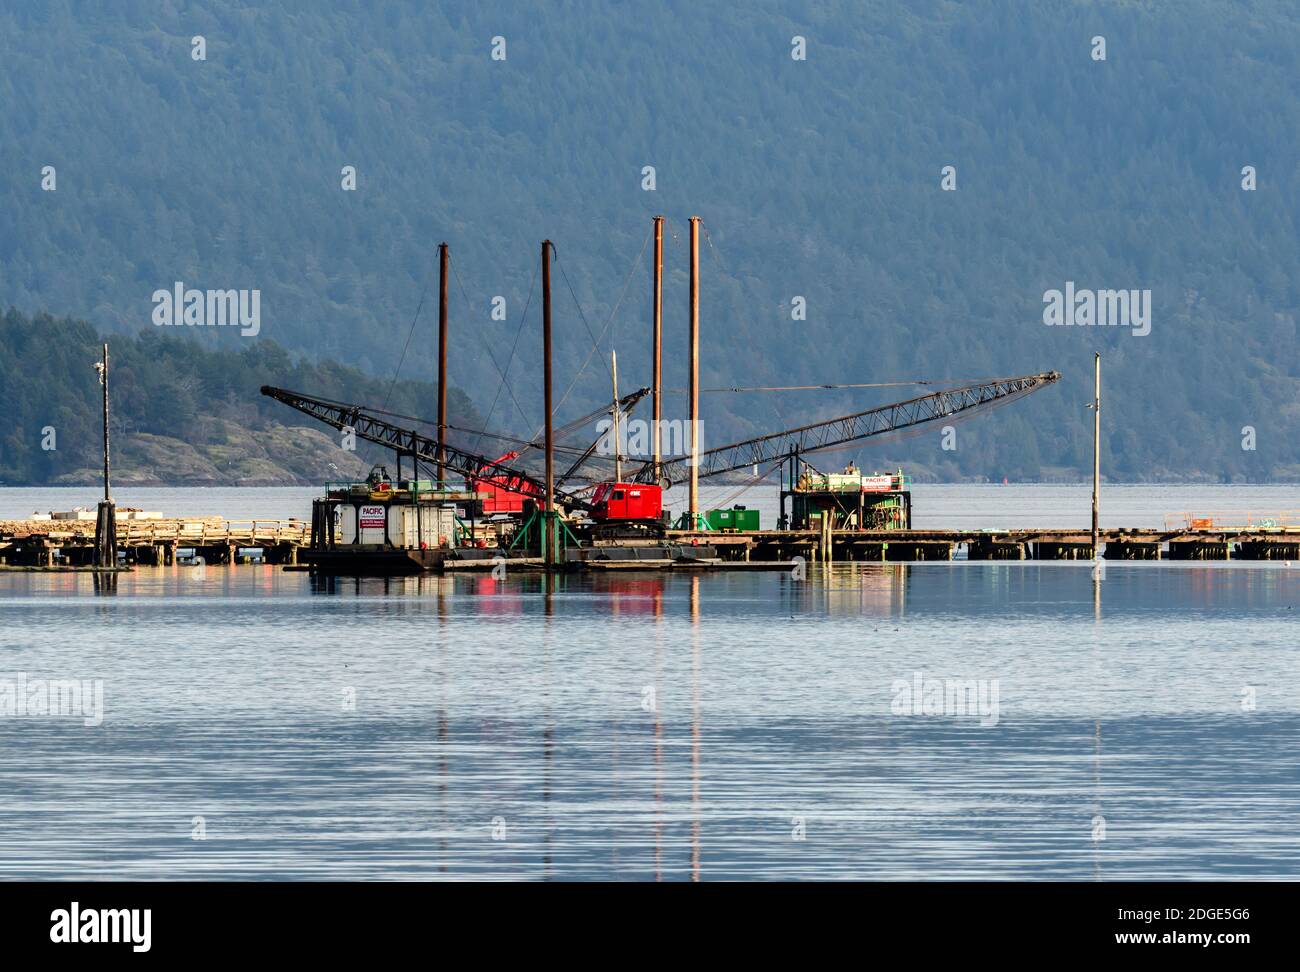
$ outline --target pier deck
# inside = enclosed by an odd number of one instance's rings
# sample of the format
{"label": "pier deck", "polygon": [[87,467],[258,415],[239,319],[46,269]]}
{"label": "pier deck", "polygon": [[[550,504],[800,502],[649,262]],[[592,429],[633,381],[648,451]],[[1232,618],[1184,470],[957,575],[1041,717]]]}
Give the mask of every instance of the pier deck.
{"label": "pier deck", "polygon": [[[567,567],[580,570],[659,569],[676,566],[672,558],[647,557],[646,547],[712,548],[698,565],[759,569],[795,560],[903,562],[956,560],[1092,560],[1093,554],[1090,531],[1070,528],[991,530],[916,529],[887,531],[837,531],[830,533],[813,530],[710,531],[669,530],[665,541],[647,539],[597,543],[573,554]],[[310,524],[301,520],[228,520],[212,517],[118,522],[118,546],[127,564],[174,565],[178,551],[188,551],[208,564],[233,564],[252,559],[247,555],[259,551],[262,563],[297,565],[299,552],[310,545]],[[1101,556],[1108,560],[1300,560],[1300,526],[1106,529],[1100,532]],[[94,522],[85,521],[0,521],[0,565],[23,567],[87,566],[93,562]],[[507,557],[519,567],[537,566],[535,554]],[[483,569],[483,562],[461,564],[450,559],[441,569]]]}
{"label": "pier deck", "polygon": [[[310,523],[299,519],[226,520],[220,516],[139,520],[118,519],[117,544],[129,564],[169,565],[176,562],[177,551],[186,549],[210,564],[239,562],[240,551],[260,550],[267,563],[296,563],[297,551],[310,543]],[[84,520],[0,520],[0,564],[14,566],[86,566],[94,562],[95,521]]]}
{"label": "pier deck", "polygon": [[[1093,560],[1092,538],[1089,529],[1048,528],[995,530],[916,529],[887,531],[837,531],[829,534],[814,530],[767,530],[746,532],[670,531],[669,538],[677,544],[706,543],[716,548],[723,559],[781,561],[797,556],[816,560],[895,561],[952,560],[963,554],[968,560]],[[1126,528],[1099,531],[1100,556],[1108,560],[1213,560],[1236,559],[1261,560],[1300,560],[1300,527],[1230,527],[1201,529],[1171,528],[1160,529]]]}

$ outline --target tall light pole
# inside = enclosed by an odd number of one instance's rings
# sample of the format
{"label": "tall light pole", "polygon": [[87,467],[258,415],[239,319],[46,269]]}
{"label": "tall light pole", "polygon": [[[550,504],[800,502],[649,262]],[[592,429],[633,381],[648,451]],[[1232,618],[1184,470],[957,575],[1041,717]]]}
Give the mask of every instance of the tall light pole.
{"label": "tall light pole", "polygon": [[110,443],[109,420],[109,376],[108,367],[109,351],[108,344],[104,343],[102,350],[102,360],[97,369],[99,374],[102,391],[103,466],[104,502],[111,502],[110,487]]}
{"label": "tall light pole", "polygon": [[109,363],[108,344],[104,343],[102,350],[102,360],[95,365],[102,388],[103,470],[104,498],[98,505],[96,532],[96,547],[95,554],[96,566],[102,568],[116,568],[116,548],[115,507],[110,494],[110,443],[109,420]]}

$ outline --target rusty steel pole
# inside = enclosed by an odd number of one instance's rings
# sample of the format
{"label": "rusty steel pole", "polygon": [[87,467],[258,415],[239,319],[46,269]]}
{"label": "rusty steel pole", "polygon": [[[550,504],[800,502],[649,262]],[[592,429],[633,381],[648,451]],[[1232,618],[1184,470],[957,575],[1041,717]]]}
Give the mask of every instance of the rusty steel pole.
{"label": "rusty steel pole", "polygon": [[545,467],[545,506],[543,524],[543,555],[545,564],[549,565],[553,562],[551,533],[554,502],[552,402],[552,319],[551,296],[550,259],[551,241],[545,239],[542,244],[543,352]]}
{"label": "rusty steel pole", "polygon": [[661,433],[660,429],[662,417],[661,404],[662,380],[662,284],[663,262],[663,236],[664,216],[654,216],[654,254],[652,296],[653,314],[652,428],[653,444],[653,466],[657,481],[661,462]]}
{"label": "rusty steel pole", "polygon": [[699,368],[699,216],[691,216],[690,221],[690,272],[689,276],[690,312],[689,338],[690,344],[690,414],[689,418],[691,459],[690,463],[689,512],[690,529],[695,530],[699,524],[698,488],[699,433],[698,422]]}
{"label": "rusty steel pole", "polygon": [[1100,367],[1100,353],[1095,353],[1095,382],[1093,407],[1094,415],[1092,518],[1092,541],[1094,560],[1099,556],[1099,493],[1100,471],[1100,392],[1101,388]]}
{"label": "rusty steel pole", "polygon": [[[437,460],[437,489],[444,490],[445,466],[445,451],[447,387],[448,321],[448,280],[449,256],[447,242],[439,244],[440,261],[439,334],[438,353],[438,400],[437,431],[438,437]],[[418,467],[415,478],[418,478]]]}

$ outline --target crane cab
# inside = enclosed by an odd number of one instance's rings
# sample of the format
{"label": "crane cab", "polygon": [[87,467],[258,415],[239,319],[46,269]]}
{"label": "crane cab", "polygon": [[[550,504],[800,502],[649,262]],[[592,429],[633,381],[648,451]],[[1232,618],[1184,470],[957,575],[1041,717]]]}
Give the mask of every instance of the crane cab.
{"label": "crane cab", "polygon": [[659,521],[662,514],[662,489],[659,485],[621,482],[605,482],[597,485],[591,499],[593,519],[604,522]]}
{"label": "crane cab", "polygon": [[[539,490],[524,492],[503,488],[504,478],[500,475],[493,475],[489,473],[481,476],[467,478],[469,490],[483,498],[472,502],[477,503],[476,514],[487,517],[497,514],[521,515],[524,509],[525,501],[529,499],[536,501],[542,499],[543,493]],[[492,461],[493,466],[505,464],[518,457],[519,453],[512,450]]]}

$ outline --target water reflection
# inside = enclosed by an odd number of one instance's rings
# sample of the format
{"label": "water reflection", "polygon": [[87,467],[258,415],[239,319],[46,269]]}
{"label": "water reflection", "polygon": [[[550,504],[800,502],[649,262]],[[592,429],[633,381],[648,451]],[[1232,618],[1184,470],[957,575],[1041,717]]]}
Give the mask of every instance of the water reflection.
{"label": "water reflection", "polygon": [[[694,881],[745,877],[1146,879],[1226,876],[1295,877],[1300,720],[1295,639],[1300,573],[1278,566],[1111,564],[1097,577],[1089,564],[840,564],[800,581],[785,573],[323,578],[265,568],[147,568],[119,578],[117,597],[97,598],[92,576],[13,575],[0,581],[4,671],[105,681],[105,727],[97,732],[68,719],[0,718],[0,872],[11,876],[609,878]],[[922,680],[998,680],[1002,711],[990,727],[959,711],[895,712],[893,685]],[[790,813],[806,819],[806,840],[791,841]],[[191,840],[190,820],[206,819],[208,839]],[[1242,708],[1243,686],[1257,690],[1258,707]]]}
{"label": "water reflection", "polygon": [[691,682],[692,697],[691,736],[691,800],[692,822],[691,859],[691,879],[697,883],[700,879],[702,845],[702,822],[700,804],[701,739],[700,686],[701,648],[700,613],[700,578],[698,574],[690,576],[690,600],[692,677]]}

